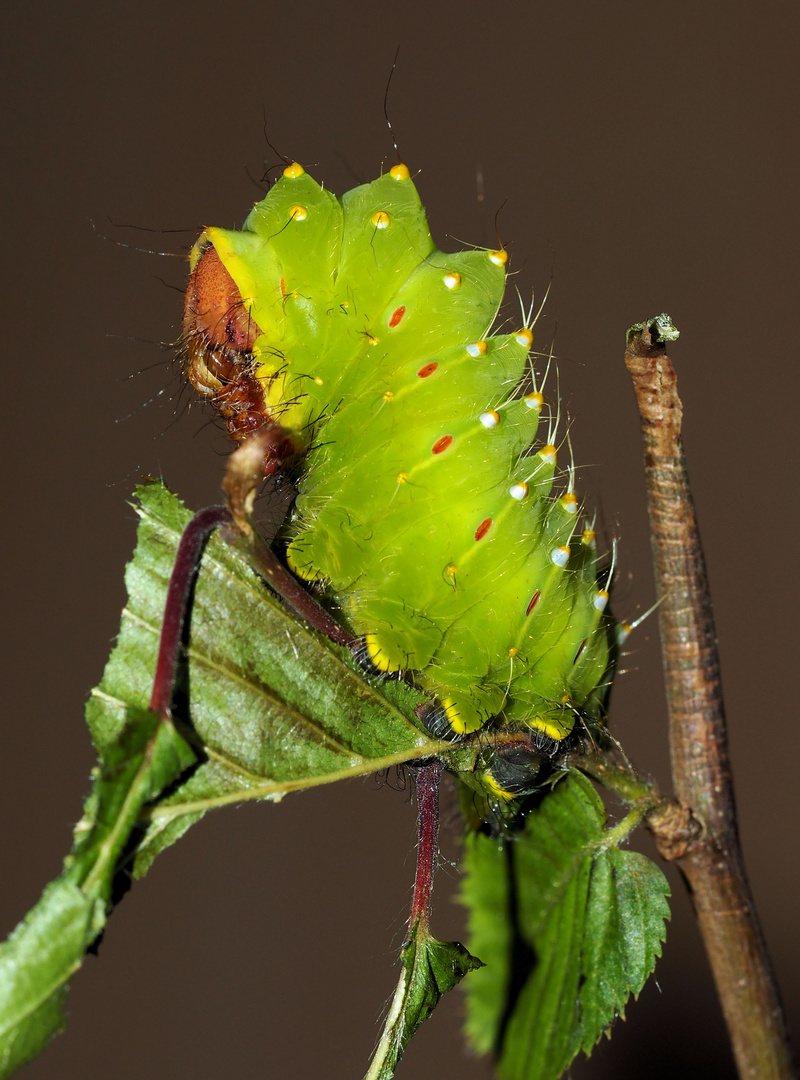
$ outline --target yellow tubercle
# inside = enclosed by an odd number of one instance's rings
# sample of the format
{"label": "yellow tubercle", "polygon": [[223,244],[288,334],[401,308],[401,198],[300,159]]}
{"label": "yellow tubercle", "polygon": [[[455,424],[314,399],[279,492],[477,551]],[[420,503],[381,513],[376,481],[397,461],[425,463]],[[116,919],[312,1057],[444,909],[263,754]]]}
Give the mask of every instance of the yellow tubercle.
{"label": "yellow tubercle", "polygon": [[595,530],[591,528],[588,528],[583,530],[581,538],[582,543],[587,546],[592,547],[595,545],[596,539],[596,534]]}
{"label": "yellow tubercle", "polygon": [[297,178],[304,174],[305,172],[304,168],[299,163],[295,162],[286,167],[283,172],[283,176],[290,179]]}
{"label": "yellow tubercle", "polygon": [[578,500],[574,493],[568,492],[559,498],[560,503],[567,513],[574,514],[577,512],[578,504]]}
{"label": "yellow tubercle", "polygon": [[506,265],[508,258],[508,252],[504,249],[499,249],[497,250],[489,250],[488,253],[489,258],[492,263],[498,266],[502,266]]}
{"label": "yellow tubercle", "polygon": [[528,348],[532,346],[534,339],[533,332],[528,328],[524,328],[515,333],[515,339],[518,344]]}
{"label": "yellow tubercle", "polygon": [[551,551],[550,555],[550,559],[553,564],[558,567],[563,568],[568,564],[571,554],[571,548],[567,545],[560,545]]}
{"label": "yellow tubercle", "polygon": [[604,611],[608,603],[609,597],[609,592],[604,589],[599,589],[596,594],[593,601],[593,605],[596,610],[600,612]]}
{"label": "yellow tubercle", "polygon": [[551,444],[547,444],[541,448],[538,454],[544,461],[555,465],[557,460],[557,448]]}
{"label": "yellow tubercle", "polygon": [[408,482],[408,473],[402,471],[398,473],[396,478],[397,482],[403,484]]}
{"label": "yellow tubercle", "polygon": [[461,285],[462,279],[460,274],[454,270],[445,274],[444,279],[444,283],[447,288],[453,290],[458,289]]}
{"label": "yellow tubercle", "polygon": [[290,219],[298,222],[306,220],[308,216],[308,212],[307,208],[300,205],[294,205],[290,211]]}
{"label": "yellow tubercle", "polygon": [[410,173],[407,167],[404,164],[400,163],[391,168],[389,175],[394,179],[399,181],[409,179]]}
{"label": "yellow tubercle", "polygon": [[371,222],[376,229],[383,229],[387,228],[390,222],[390,216],[386,211],[381,210],[374,213],[371,218]]}

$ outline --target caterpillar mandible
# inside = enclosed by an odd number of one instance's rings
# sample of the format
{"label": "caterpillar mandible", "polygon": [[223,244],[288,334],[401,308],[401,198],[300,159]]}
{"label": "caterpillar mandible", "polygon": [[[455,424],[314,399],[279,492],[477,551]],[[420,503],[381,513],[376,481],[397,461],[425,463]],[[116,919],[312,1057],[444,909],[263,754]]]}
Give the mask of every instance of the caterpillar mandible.
{"label": "caterpillar mandible", "polygon": [[[188,379],[217,406],[238,442],[268,425],[281,433],[264,472],[276,472],[291,455],[304,456],[296,503],[287,531],[289,567],[303,580],[321,583],[373,668],[386,674],[404,672],[435,701],[424,722],[439,737],[458,737],[489,726],[527,733],[551,752],[562,747],[581,719],[600,722],[613,669],[617,626],[607,608],[609,571],[599,571],[594,531],[582,517],[571,468],[558,470],[555,432],[558,408],[549,408],[531,363],[532,327],[524,324],[507,333],[491,332],[504,294],[507,254],[503,248],[442,252],[435,245],[415,186],[405,164],[337,198],[293,163],[249,215],[241,232],[208,227],[193,248],[183,319]],[[492,788],[510,798],[514,784],[495,776]]]}

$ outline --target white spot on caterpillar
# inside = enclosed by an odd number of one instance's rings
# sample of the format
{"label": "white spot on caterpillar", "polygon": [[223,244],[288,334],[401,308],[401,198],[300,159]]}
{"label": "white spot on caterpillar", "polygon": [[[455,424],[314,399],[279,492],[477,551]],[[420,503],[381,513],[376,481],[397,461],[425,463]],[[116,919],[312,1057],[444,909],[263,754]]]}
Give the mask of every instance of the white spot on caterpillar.
{"label": "white spot on caterpillar", "polygon": [[577,498],[572,492],[567,492],[559,500],[561,504],[567,513],[574,514],[577,512],[578,504]]}
{"label": "white spot on caterpillar", "polygon": [[479,418],[480,422],[485,428],[490,429],[498,426],[500,419],[499,415],[494,409],[481,414]]}
{"label": "white spot on caterpillar", "polygon": [[544,398],[542,394],[538,392],[532,392],[525,395],[524,400],[527,407],[537,411],[541,410],[544,402]]}
{"label": "white spot on caterpillar", "polygon": [[481,357],[487,353],[488,346],[486,341],[482,340],[477,342],[471,343],[466,346],[466,350],[469,355],[475,358]]}
{"label": "white spot on caterpillar", "polygon": [[551,562],[558,567],[563,567],[567,565],[570,557],[570,550],[569,546],[563,545],[554,549],[550,554]]}
{"label": "white spot on caterpillar", "polygon": [[528,486],[526,482],[522,482],[514,485],[508,490],[511,497],[518,501],[524,500],[528,493]]}
{"label": "white spot on caterpillar", "polygon": [[546,463],[555,465],[557,458],[557,448],[552,444],[547,444],[538,452],[541,459]]}
{"label": "white spot on caterpillar", "polygon": [[515,341],[520,345],[529,349],[533,345],[534,336],[531,330],[526,327],[515,334]]}
{"label": "white spot on caterpillar", "polygon": [[458,289],[461,285],[462,280],[461,275],[456,271],[446,273],[443,280],[446,288],[453,290]]}
{"label": "white spot on caterpillar", "polygon": [[608,603],[609,597],[608,591],[604,590],[599,590],[595,596],[593,601],[593,605],[596,610],[600,612],[604,611]]}

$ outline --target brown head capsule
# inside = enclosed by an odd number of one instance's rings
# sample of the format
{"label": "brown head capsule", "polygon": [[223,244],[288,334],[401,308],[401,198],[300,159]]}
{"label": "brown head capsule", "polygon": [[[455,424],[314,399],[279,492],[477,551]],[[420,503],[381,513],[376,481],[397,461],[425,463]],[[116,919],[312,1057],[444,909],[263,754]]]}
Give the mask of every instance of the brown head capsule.
{"label": "brown head capsule", "polygon": [[183,323],[187,377],[194,388],[202,395],[211,398],[225,420],[229,433],[239,442],[268,423],[274,423],[267,410],[263,388],[255,373],[253,346],[262,331],[245,307],[240,290],[220,259],[214,246],[209,242],[203,249],[190,277],[185,297]]}

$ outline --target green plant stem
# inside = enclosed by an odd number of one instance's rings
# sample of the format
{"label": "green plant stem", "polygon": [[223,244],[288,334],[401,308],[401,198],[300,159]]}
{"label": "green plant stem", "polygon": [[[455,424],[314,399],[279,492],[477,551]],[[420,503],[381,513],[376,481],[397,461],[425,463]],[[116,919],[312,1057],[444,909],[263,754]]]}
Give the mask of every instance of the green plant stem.
{"label": "green plant stem", "polygon": [[642,423],[651,536],[657,591],[662,600],[659,617],[669,716],[673,779],[676,797],[702,827],[671,853],[688,882],[741,1076],[745,1080],[786,1080],[796,1075],[779,996],[745,872],[738,835],[715,631],[703,554],[681,443],[682,406],[676,390],[676,377],[662,341],[678,336],[665,315],[630,329],[624,361],[632,377]]}
{"label": "green plant stem", "polygon": [[662,800],[655,783],[642,778],[629,766],[620,765],[612,760],[605,754],[601,753],[580,753],[569,759],[569,763],[587,774],[620,797],[631,806],[645,802],[650,806],[654,806]]}

